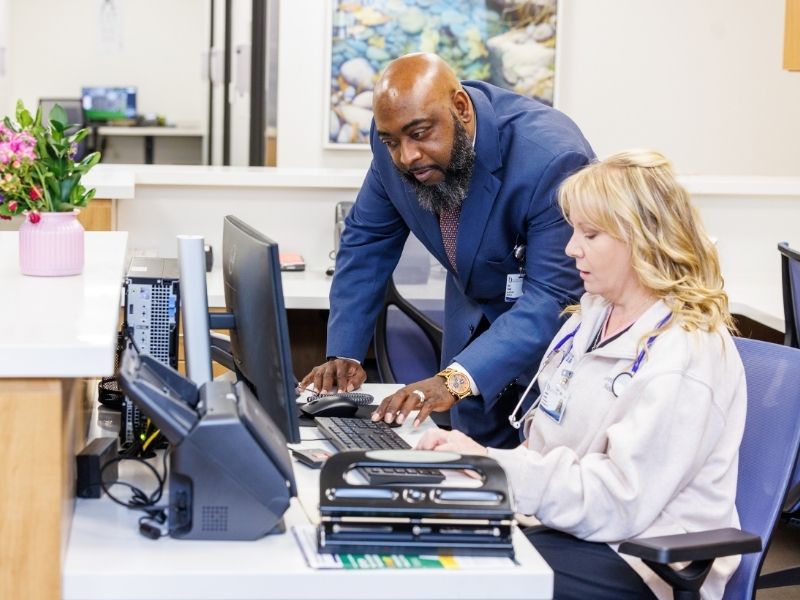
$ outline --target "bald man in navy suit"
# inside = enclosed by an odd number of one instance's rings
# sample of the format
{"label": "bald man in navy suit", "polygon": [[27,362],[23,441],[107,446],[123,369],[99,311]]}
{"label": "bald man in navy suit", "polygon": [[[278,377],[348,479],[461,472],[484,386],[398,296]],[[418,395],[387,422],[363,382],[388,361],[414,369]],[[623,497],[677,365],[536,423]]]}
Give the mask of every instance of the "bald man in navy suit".
{"label": "bald man in navy suit", "polygon": [[373,102],[374,118],[371,134],[372,164],[345,224],[330,295],[331,312],[328,325],[327,362],[313,369],[300,384],[325,391],[357,389],[367,377],[360,363],[367,351],[386,288],[410,230],[447,270],[442,372],[410,384],[383,400],[372,419],[403,422],[412,410],[420,410],[416,420],[423,421],[433,411],[450,411],[452,425],[486,446],[515,447],[520,438],[507,419],[519,399],[520,384],[534,373],[550,340],[559,329],[561,309],[578,299],[583,291],[578,272],[564,251],[571,232],[554,199],[561,180],[593,159],[593,151],[575,124],[562,113],[542,103],[482,82],[459,81],[450,67],[434,54],[411,54],[390,62],[376,85]]}

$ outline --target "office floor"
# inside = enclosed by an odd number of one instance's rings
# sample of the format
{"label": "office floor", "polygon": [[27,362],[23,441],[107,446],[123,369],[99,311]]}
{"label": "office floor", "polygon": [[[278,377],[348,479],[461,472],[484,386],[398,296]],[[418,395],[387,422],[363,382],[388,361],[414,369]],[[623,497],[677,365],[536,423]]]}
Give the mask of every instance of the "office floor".
{"label": "office floor", "polygon": [[[772,543],[766,557],[762,572],[766,573],[794,566],[800,566],[800,528],[781,523],[773,536]],[[776,588],[758,591],[756,595],[756,600],[800,600],[800,586],[793,586],[784,588]]]}

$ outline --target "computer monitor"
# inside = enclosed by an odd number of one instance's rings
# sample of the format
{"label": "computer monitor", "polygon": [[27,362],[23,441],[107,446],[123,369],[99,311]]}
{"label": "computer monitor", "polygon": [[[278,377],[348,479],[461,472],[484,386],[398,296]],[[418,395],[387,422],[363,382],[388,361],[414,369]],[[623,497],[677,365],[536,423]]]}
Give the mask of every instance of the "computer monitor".
{"label": "computer monitor", "polygon": [[251,388],[260,404],[291,443],[300,442],[296,402],[296,380],[293,371],[279,260],[278,244],[236,217],[229,215],[224,219],[222,263],[226,309],[233,314],[234,324],[230,332],[231,352],[237,373]]}
{"label": "computer monitor", "polygon": [[136,87],[82,87],[82,99],[84,114],[87,121],[94,122],[103,122],[127,119],[135,119],[137,115],[136,96]]}

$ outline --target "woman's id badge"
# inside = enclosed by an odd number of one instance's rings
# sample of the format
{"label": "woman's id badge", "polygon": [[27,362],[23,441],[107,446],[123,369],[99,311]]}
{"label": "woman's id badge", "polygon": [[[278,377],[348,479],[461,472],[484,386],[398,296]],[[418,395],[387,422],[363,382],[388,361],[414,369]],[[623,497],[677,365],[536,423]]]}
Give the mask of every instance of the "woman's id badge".
{"label": "woman's id badge", "polygon": [[569,381],[574,372],[566,368],[560,372],[554,380],[547,384],[544,391],[541,396],[540,409],[557,423],[560,423],[564,415],[568,398],[567,388]]}
{"label": "woman's id badge", "polygon": [[507,274],[507,281],[505,291],[505,302],[514,302],[523,295],[522,289],[523,285],[523,275],[519,273],[515,274]]}

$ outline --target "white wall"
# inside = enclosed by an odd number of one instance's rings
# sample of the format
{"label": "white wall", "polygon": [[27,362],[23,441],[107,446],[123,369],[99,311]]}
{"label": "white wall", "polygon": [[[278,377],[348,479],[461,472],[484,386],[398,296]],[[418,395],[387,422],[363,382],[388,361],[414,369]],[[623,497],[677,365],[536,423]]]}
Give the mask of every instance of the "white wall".
{"label": "white wall", "polygon": [[[561,0],[562,35],[556,86],[559,107],[575,119],[600,156],[628,147],[654,146],[672,158],[681,173],[751,175],[800,175],[800,74],[781,69],[785,0],[768,0],[758,3],[737,0]],[[325,0],[282,0],[280,8],[280,30],[278,122],[278,166],[367,167],[369,151],[326,150],[322,148],[327,34]]]}
{"label": "white wall", "polygon": [[138,87],[138,112],[163,114],[172,121],[202,124],[207,120],[207,84],[201,80],[201,55],[209,40],[209,0],[112,0],[120,12],[119,38],[121,45],[116,52],[103,51],[99,42],[99,8],[102,0],[10,0],[9,90],[1,95],[0,114],[12,114],[16,98],[22,98],[29,107],[35,107],[39,97],[78,96],[82,85],[134,85]]}
{"label": "white wall", "polygon": [[702,174],[799,175],[800,167],[800,74],[781,70],[785,0],[766,0],[756,3],[738,0],[562,0],[563,16],[562,63],[558,66],[560,107],[577,121],[600,156],[628,147],[641,146],[656,147],[672,158],[680,172]]}
{"label": "white wall", "polygon": [[9,114],[1,110],[11,102],[8,100],[9,94],[8,59],[8,17],[10,13],[8,4],[10,0],[0,0],[0,118],[7,114]]}
{"label": "white wall", "polygon": [[371,155],[368,150],[323,149],[323,134],[326,103],[325,61],[330,59],[326,48],[329,38],[326,28],[329,0],[281,0],[279,10],[279,24],[277,132],[277,166],[290,167],[367,168]]}

